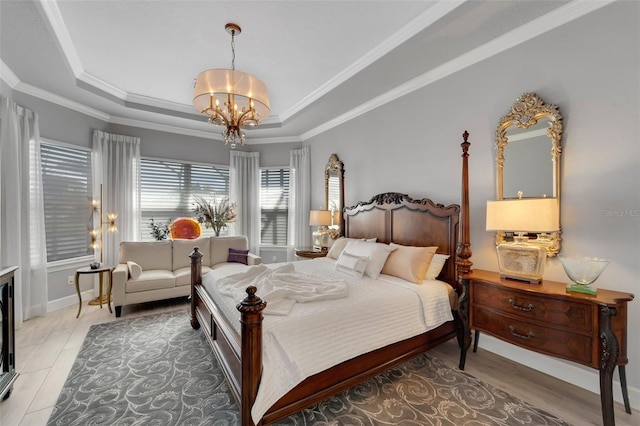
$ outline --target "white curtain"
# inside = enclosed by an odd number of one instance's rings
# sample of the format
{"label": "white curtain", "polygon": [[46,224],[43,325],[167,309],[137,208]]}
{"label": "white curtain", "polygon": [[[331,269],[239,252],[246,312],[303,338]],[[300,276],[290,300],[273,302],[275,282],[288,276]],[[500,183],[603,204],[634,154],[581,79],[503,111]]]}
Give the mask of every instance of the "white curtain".
{"label": "white curtain", "polygon": [[232,230],[235,235],[245,235],[248,239],[250,252],[259,256],[260,232],[260,197],[259,199],[260,185],[259,152],[252,152],[230,151],[230,168],[229,172],[230,186],[230,202],[236,203],[236,220],[233,225]]}
{"label": "white curtain", "polygon": [[[121,241],[135,241],[140,239],[140,138],[106,133],[95,129],[93,135],[92,165],[93,171],[93,189],[96,200],[99,196],[102,183],[102,220],[106,220],[108,212],[117,214],[116,224],[118,232],[107,232],[106,225],[103,231],[102,261],[107,265],[117,265],[119,258],[119,245]],[[99,252],[95,257],[99,261]]]}
{"label": "white curtain", "polygon": [[38,118],[36,113],[18,105],[11,99],[6,98],[2,102],[0,131],[0,265],[19,267],[15,275],[14,303],[16,325],[18,326],[25,320],[35,316],[46,314],[47,292],[46,235],[45,236],[43,193],[40,154],[40,140]]}
{"label": "white curtain", "polygon": [[288,215],[288,251],[287,256],[289,261],[295,260],[295,247],[306,247],[311,245],[311,231],[309,223],[311,180],[311,172],[310,147],[305,147],[300,149],[294,149],[290,151],[290,181]]}

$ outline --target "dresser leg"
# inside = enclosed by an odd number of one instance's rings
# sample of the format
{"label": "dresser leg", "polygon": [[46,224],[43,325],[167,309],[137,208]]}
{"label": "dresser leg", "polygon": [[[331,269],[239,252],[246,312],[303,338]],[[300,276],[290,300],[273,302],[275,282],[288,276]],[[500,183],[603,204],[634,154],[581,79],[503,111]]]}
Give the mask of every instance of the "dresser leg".
{"label": "dresser leg", "polygon": [[600,391],[603,421],[604,426],[614,426],[615,422],[613,402],[612,379],[614,370],[618,359],[619,351],[619,344],[615,335],[611,327],[611,318],[617,314],[616,308],[603,306],[600,309],[600,363],[599,367],[600,377]]}
{"label": "dresser leg", "polygon": [[475,330],[474,334],[473,345],[473,352],[476,353],[477,351],[479,340],[480,334],[478,330]]}
{"label": "dresser leg", "polygon": [[628,393],[626,378],[626,373],[624,365],[619,365],[618,367],[621,386],[625,410],[628,414],[632,414],[632,412],[629,400]]}

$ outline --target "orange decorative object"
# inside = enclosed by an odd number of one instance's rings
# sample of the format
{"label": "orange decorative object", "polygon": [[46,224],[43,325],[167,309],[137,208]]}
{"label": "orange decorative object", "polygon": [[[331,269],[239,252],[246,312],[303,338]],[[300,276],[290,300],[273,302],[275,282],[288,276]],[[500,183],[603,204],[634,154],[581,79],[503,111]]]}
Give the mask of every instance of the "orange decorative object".
{"label": "orange decorative object", "polygon": [[176,219],[169,224],[168,227],[170,233],[171,239],[195,239],[201,236],[202,231],[200,223],[196,220],[192,218],[185,217],[181,217]]}

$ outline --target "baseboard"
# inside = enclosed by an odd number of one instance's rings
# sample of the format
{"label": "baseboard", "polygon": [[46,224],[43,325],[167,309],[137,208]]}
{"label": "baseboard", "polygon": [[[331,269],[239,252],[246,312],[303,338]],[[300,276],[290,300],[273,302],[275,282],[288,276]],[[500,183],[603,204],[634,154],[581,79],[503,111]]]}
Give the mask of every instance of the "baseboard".
{"label": "baseboard", "polygon": [[[479,342],[479,347],[496,354],[572,384],[592,392],[599,394],[599,374],[597,370],[523,349],[482,333]],[[640,389],[632,386],[628,386],[630,404],[635,410],[640,410]],[[617,368],[614,373],[613,388],[614,400],[623,404],[621,388]],[[629,381],[629,375],[627,371],[627,384]]]}
{"label": "baseboard", "polygon": [[[50,312],[71,306],[73,305],[78,306],[78,302],[79,303],[77,294],[75,294],[47,302],[47,312]],[[82,300],[91,300],[94,296],[94,290],[92,289],[81,292]]]}

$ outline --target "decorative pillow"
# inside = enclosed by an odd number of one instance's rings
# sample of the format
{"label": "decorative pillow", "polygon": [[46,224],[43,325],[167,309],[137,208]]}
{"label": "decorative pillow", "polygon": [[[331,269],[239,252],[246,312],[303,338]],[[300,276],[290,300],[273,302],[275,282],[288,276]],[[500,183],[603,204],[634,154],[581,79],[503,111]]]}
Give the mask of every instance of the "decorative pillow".
{"label": "decorative pillow", "polygon": [[141,266],[135,262],[131,261],[126,261],[127,264],[130,278],[134,280],[138,278],[141,274],[142,270]]}
{"label": "decorative pillow", "polygon": [[450,256],[442,254],[434,254],[426,274],[425,280],[436,280],[443,268],[446,261]]}
{"label": "decorative pillow", "polygon": [[346,251],[343,251],[338,259],[336,263],[336,270],[347,273],[356,277],[361,278],[364,272],[369,261],[369,257],[361,256],[357,256],[353,255]]}
{"label": "decorative pillow", "polygon": [[369,257],[369,261],[365,269],[365,273],[373,279],[377,279],[390,253],[396,249],[396,248],[385,244],[368,242],[357,240],[348,242],[344,250],[346,252],[354,256],[365,257]]}
{"label": "decorative pillow", "polygon": [[327,252],[327,257],[334,259],[338,259],[346,246],[350,241],[355,241],[376,242],[377,238],[364,239],[360,239],[344,237],[341,237],[335,240],[329,249],[328,254]]}
{"label": "decorative pillow", "polygon": [[349,241],[353,241],[356,239],[341,237],[334,241],[329,250],[327,254],[327,257],[337,260],[340,256]]}
{"label": "decorative pillow", "polygon": [[227,260],[227,262],[231,262],[240,263],[247,265],[248,263],[248,256],[249,250],[246,250],[230,248],[228,250],[229,252]]}
{"label": "decorative pillow", "polygon": [[389,256],[381,271],[381,273],[398,277],[411,282],[418,284],[422,283],[437,247],[422,247],[406,246],[390,243],[390,246],[397,248]]}

